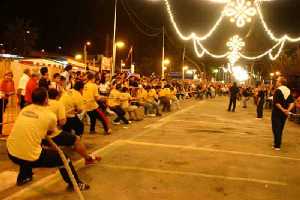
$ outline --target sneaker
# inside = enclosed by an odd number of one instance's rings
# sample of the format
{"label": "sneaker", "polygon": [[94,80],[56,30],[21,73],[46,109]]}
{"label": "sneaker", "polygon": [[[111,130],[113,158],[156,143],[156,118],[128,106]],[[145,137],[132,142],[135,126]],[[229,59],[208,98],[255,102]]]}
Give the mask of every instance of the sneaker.
{"label": "sneaker", "polygon": [[153,114],[149,114],[146,116],[151,117],[155,117],[157,115]]}
{"label": "sneaker", "polygon": [[22,186],[32,181],[33,178],[31,177],[27,177],[29,178],[21,179],[17,179],[17,186]]}
{"label": "sneaker", "polygon": [[94,165],[98,162],[102,160],[102,158],[98,156],[94,156],[92,155],[87,159],[85,159],[85,165]]}
{"label": "sneaker", "polygon": [[113,121],[112,124],[116,125],[120,125],[122,123]]}
{"label": "sneaker", "polygon": [[274,148],[274,150],[278,151],[282,150],[279,148]]}
{"label": "sneaker", "polygon": [[105,131],[105,135],[110,135],[112,133],[112,129],[109,129],[106,133]]}
{"label": "sneaker", "polygon": [[[87,184],[80,181],[77,183],[80,190],[81,191],[87,190],[90,189],[90,186]],[[74,191],[74,189],[73,185],[68,185],[67,189],[70,191]]]}
{"label": "sneaker", "polygon": [[132,121],[128,121],[128,124],[132,124]]}
{"label": "sneaker", "polygon": [[264,118],[256,118],[256,120],[262,120]]}

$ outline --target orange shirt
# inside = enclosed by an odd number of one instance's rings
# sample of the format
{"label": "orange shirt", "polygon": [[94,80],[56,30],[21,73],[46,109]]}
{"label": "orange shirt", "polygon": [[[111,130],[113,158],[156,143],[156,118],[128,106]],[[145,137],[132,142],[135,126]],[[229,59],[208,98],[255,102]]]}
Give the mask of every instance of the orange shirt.
{"label": "orange shirt", "polygon": [[3,80],[0,85],[0,90],[4,97],[5,95],[6,99],[7,97],[15,92],[14,82],[11,80]]}
{"label": "orange shirt", "polygon": [[32,103],[32,94],[35,89],[38,88],[38,83],[36,79],[30,79],[27,84],[26,86],[25,93],[25,99],[26,103]]}

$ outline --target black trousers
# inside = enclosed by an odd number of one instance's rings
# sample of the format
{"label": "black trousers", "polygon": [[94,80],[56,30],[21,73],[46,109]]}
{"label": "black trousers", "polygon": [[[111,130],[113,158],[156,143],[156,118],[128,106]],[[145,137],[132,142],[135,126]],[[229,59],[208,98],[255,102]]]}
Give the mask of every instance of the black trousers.
{"label": "black trousers", "polygon": [[171,111],[171,107],[170,100],[168,97],[162,97],[161,96],[160,101],[163,106],[162,111],[165,112],[170,112]]}
{"label": "black trousers", "polygon": [[265,101],[264,100],[260,100],[258,103],[257,108],[257,118],[263,118],[263,112]]}
{"label": "black trousers", "polygon": [[232,111],[234,112],[236,108],[236,105],[237,97],[230,97],[229,108],[228,106],[228,111],[231,111],[231,107],[232,107]]}
{"label": "black trousers", "polygon": [[281,147],[282,139],[283,130],[285,125],[286,121],[287,118],[283,116],[277,115],[273,113],[271,118],[272,122],[272,128],[274,139],[274,146],[275,148],[279,148]]}
{"label": "black trousers", "polygon": [[[34,161],[28,161],[17,158],[9,154],[9,158],[16,164],[20,166],[17,181],[24,180],[24,179],[32,177],[33,174],[32,171],[33,168],[51,168],[58,167],[61,175],[64,181],[70,185],[72,185],[71,180],[65,168],[64,167],[63,162],[59,155],[57,151],[50,149],[43,149],[40,156],[38,160]],[[75,170],[71,161],[69,161],[69,165],[76,180],[78,182],[80,181],[76,171]]]}
{"label": "black trousers", "polygon": [[6,99],[0,99],[0,135],[4,134],[2,133],[3,129],[3,117],[6,107],[7,103],[8,105],[8,100]]}
{"label": "black trousers", "polygon": [[25,96],[21,95],[20,98],[19,103],[20,109],[23,109],[26,105]]}
{"label": "black trousers", "polygon": [[74,130],[76,135],[81,136],[83,135],[84,129],[84,125],[82,121],[81,123],[81,121],[76,115],[75,117],[69,118],[67,118],[67,122],[66,123],[63,127],[63,129],[64,131],[72,133],[70,132],[73,130]]}
{"label": "black trousers", "polygon": [[115,107],[111,107],[110,110],[111,110],[117,114],[117,118],[113,121],[115,122],[119,122],[122,121],[126,124],[130,124],[129,123],[125,116],[126,113],[125,112],[121,107],[122,106],[113,106]]}
{"label": "black trousers", "polygon": [[96,123],[97,119],[101,122],[106,133],[107,131],[108,133],[109,127],[109,121],[107,117],[106,117],[104,112],[99,109],[97,109],[87,112],[88,115],[90,119],[90,132],[94,132],[95,131]]}

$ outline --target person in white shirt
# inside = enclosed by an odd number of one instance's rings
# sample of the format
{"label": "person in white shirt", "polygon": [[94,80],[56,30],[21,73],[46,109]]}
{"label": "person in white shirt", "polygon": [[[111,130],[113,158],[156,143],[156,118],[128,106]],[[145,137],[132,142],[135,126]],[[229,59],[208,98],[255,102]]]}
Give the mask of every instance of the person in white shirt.
{"label": "person in white shirt", "polygon": [[25,92],[26,86],[30,78],[31,74],[31,73],[30,69],[25,69],[21,78],[20,78],[17,90],[17,93],[19,101],[19,105],[22,110],[24,108],[26,103],[25,98]]}
{"label": "person in white shirt", "polygon": [[[74,189],[70,178],[63,164],[63,162],[57,151],[52,149],[42,147],[42,141],[47,135],[51,135],[57,128],[57,120],[56,115],[47,108],[48,100],[47,90],[44,88],[36,88],[32,94],[32,104],[24,108],[17,117],[10,135],[7,140],[8,157],[16,164],[20,166],[17,181],[17,185],[20,186],[31,181],[33,176],[32,169],[35,168],[52,168],[57,167],[59,170],[64,180],[69,186],[70,189]],[[89,189],[89,185],[82,182],[79,178],[70,160],[68,162],[74,177],[77,182],[80,189],[83,190]]]}

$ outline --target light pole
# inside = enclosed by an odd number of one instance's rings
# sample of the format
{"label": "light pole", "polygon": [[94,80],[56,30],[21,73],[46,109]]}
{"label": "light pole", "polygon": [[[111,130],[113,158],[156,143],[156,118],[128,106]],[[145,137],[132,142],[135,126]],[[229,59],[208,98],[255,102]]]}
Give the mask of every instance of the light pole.
{"label": "light pole", "polygon": [[87,63],[87,46],[90,46],[91,45],[91,41],[90,43],[89,41],[85,43],[84,46],[84,50],[83,55],[84,59],[83,57],[84,61],[85,66]]}
{"label": "light pole", "polygon": [[117,29],[116,31],[117,27],[117,10],[118,0],[115,0],[114,18],[114,24],[113,39],[113,49],[112,64],[111,75],[112,77],[115,73],[116,57],[116,47],[117,49],[116,42],[116,33]]}
{"label": "light pole", "polygon": [[182,80],[186,79],[185,78],[185,70],[188,70],[188,66],[183,66],[182,69]]}
{"label": "light pole", "polygon": [[164,38],[165,34],[165,30],[163,25],[162,41],[162,72],[161,76],[163,80],[164,76],[165,68],[165,47],[164,49],[165,43],[165,36]]}

